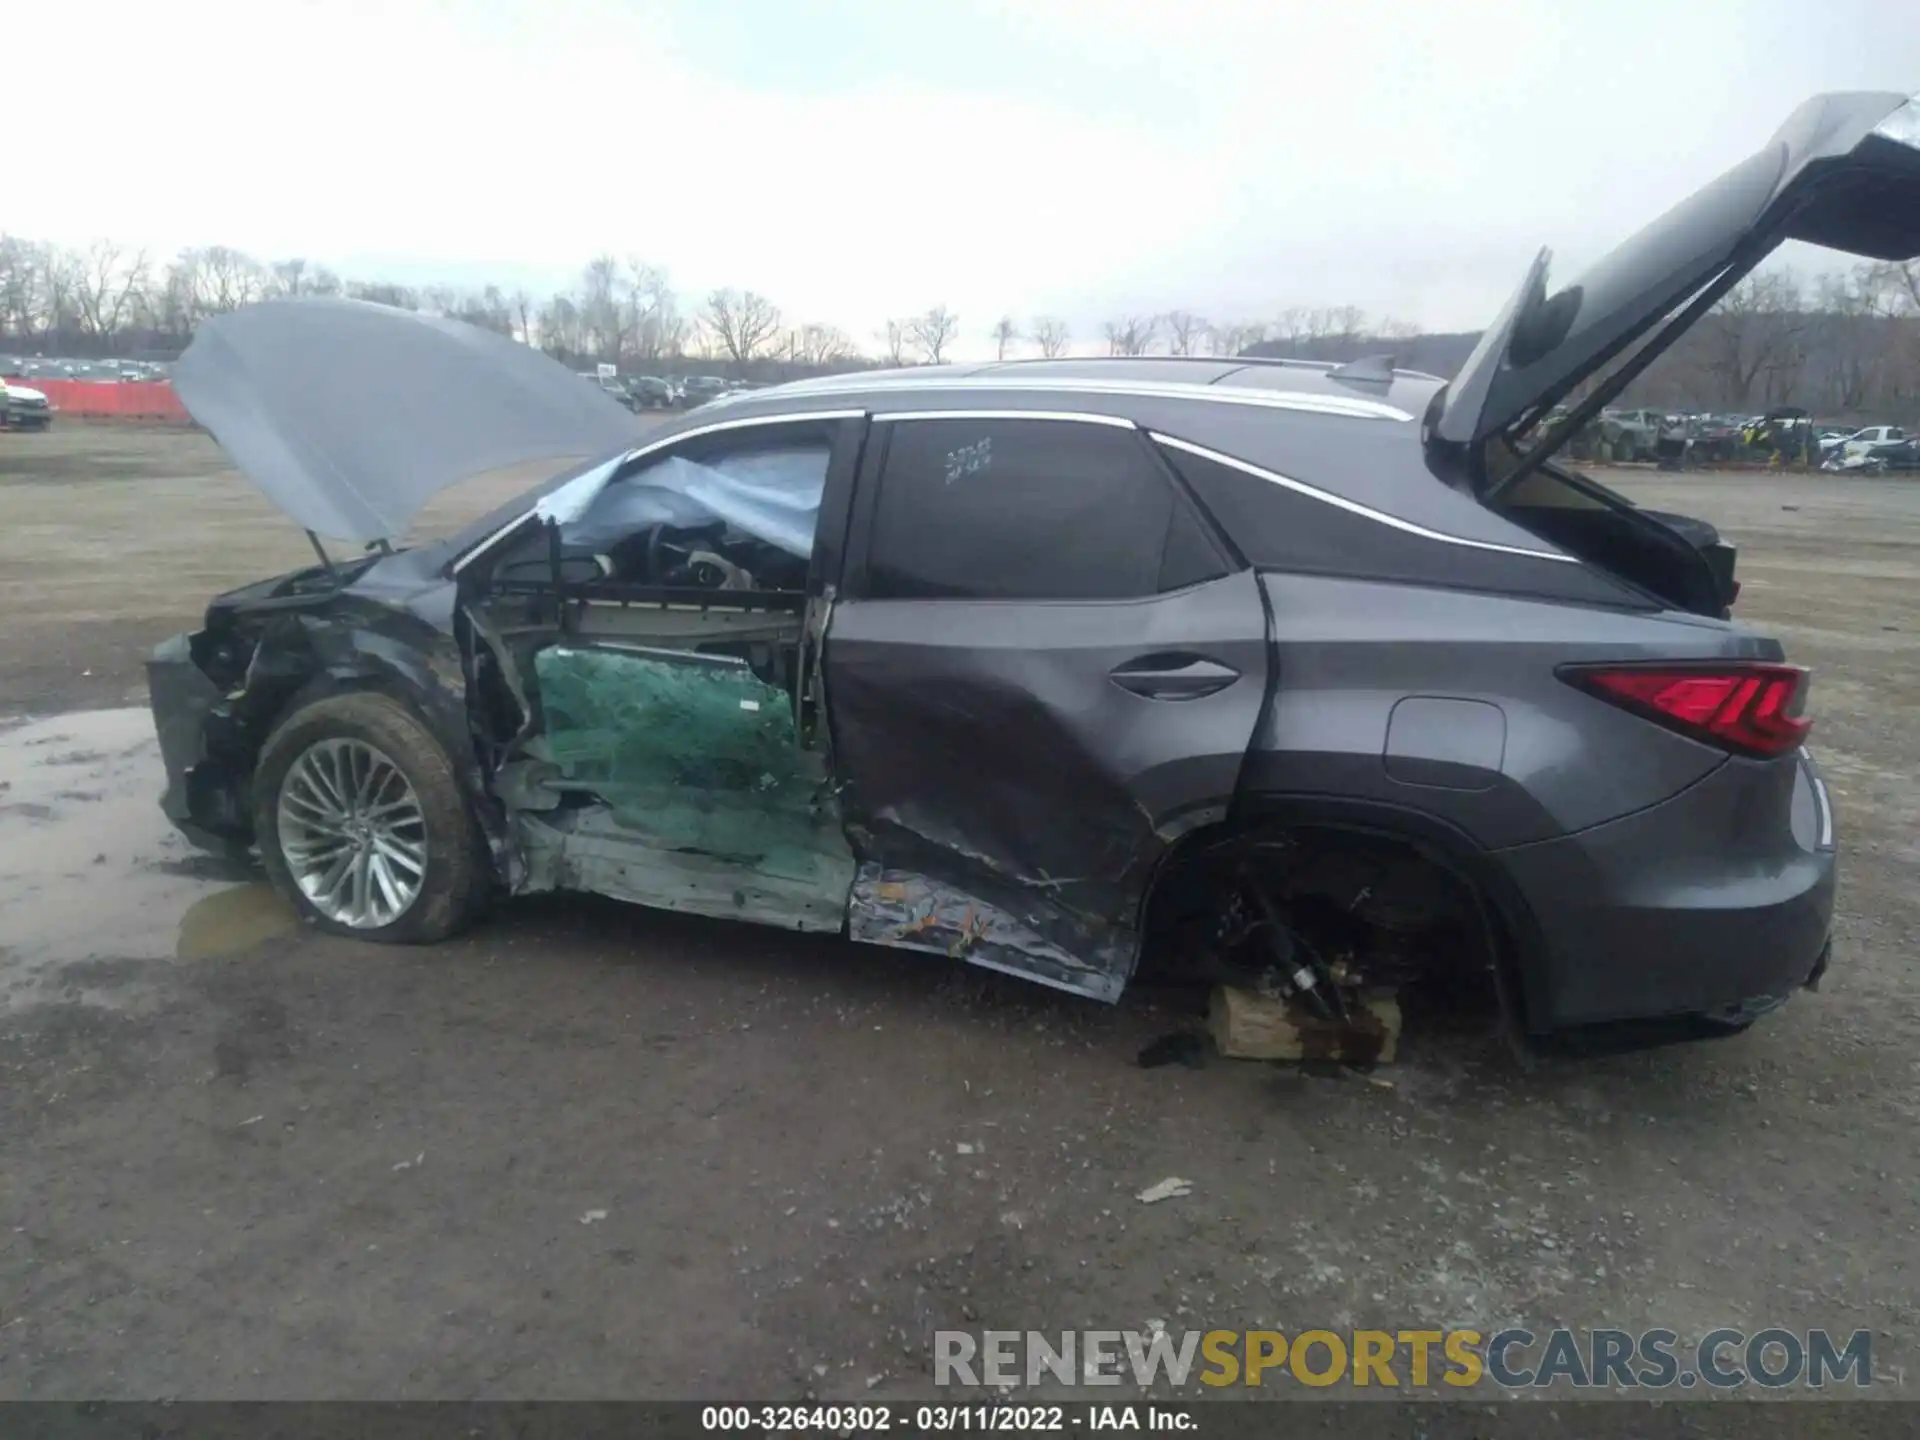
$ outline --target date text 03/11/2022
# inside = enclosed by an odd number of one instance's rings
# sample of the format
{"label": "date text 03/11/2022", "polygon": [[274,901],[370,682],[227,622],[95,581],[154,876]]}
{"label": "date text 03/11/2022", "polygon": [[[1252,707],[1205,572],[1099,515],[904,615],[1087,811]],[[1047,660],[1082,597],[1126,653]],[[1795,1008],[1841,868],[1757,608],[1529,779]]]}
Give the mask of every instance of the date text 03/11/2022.
{"label": "date text 03/11/2022", "polygon": [[706,1406],[701,1413],[701,1429],[713,1432],[787,1433],[811,1431],[831,1434],[961,1432],[1044,1432],[1128,1430],[1192,1433],[1199,1425],[1193,1408],[1128,1403],[1067,1405],[941,1404],[894,1405],[877,1403],[856,1405]]}

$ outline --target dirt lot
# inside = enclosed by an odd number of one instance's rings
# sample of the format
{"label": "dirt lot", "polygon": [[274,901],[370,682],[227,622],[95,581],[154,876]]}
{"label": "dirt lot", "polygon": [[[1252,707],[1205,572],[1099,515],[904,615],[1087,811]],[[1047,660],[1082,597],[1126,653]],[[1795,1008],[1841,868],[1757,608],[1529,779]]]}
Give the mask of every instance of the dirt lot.
{"label": "dirt lot", "polygon": [[[427,951],[370,949],[295,931],[270,894],[188,852],[157,816],[158,761],[142,711],[70,714],[139,702],[142,650],[193,620],[210,592],[304,561],[306,544],[191,434],[80,429],[0,438],[0,715],[36,717],[0,732],[0,1397],[864,1396],[926,1393],[931,1330],[1100,1326],[1551,1325],[1870,1329],[1883,1383],[1911,1371],[1919,1312],[1920,1006],[1910,964],[1920,919],[1915,713],[1920,707],[1920,484],[1823,478],[1611,476],[1640,499],[1714,519],[1742,547],[1743,613],[1816,668],[1816,745],[1837,788],[1846,866],[1836,958],[1827,986],[1733,1041],[1522,1070],[1471,1022],[1416,1026],[1389,1084],[1238,1063],[1141,1071],[1133,1055],[1175,1020],[1151,999],[1108,1010],[939,961],[587,902],[516,904],[464,940]],[[1192,1180],[1192,1194],[1148,1208],[1134,1193],[1171,1174]]]}

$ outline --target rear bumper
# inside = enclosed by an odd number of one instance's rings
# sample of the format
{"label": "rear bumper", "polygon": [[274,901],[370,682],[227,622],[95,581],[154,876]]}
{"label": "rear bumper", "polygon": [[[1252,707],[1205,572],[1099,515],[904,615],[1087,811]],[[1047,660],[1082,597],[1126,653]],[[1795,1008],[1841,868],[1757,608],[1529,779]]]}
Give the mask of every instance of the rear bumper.
{"label": "rear bumper", "polygon": [[1831,805],[1812,759],[1802,755],[1770,763],[1731,760],[1681,794],[1657,806],[1572,836],[1500,852],[1496,857],[1529,908],[1537,940],[1522,957],[1528,1027],[1538,1033],[1603,1022],[1703,1015],[1735,1023],[1764,1013],[1820,977],[1827,963],[1837,875]]}

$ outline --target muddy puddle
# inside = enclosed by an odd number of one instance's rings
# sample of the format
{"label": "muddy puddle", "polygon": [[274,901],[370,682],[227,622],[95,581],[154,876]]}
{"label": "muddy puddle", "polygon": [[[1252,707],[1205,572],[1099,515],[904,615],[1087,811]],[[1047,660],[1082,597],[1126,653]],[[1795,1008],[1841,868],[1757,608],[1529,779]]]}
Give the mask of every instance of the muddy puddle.
{"label": "muddy puddle", "polygon": [[158,809],[165,774],[147,710],[119,709],[65,715],[0,729],[0,1015],[55,1000],[122,1007],[137,1002],[161,977],[155,965],[239,952],[293,931],[295,918],[251,867],[204,854],[175,832]]}

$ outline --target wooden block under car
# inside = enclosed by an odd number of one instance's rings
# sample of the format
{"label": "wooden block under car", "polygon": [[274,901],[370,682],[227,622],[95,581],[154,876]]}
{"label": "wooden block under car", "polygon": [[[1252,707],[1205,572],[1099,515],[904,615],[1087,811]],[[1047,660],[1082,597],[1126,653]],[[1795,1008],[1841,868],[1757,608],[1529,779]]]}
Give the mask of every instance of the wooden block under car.
{"label": "wooden block under car", "polygon": [[1366,996],[1353,1006],[1353,1020],[1345,1025],[1322,1018],[1300,1003],[1270,998],[1242,988],[1216,985],[1210,1003],[1209,1028],[1219,1052],[1226,1057],[1270,1060],[1328,1060],[1362,1064],[1393,1062],[1401,1027],[1401,1012],[1395,996],[1389,993]]}

